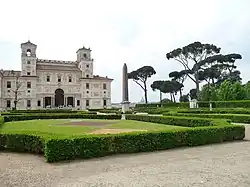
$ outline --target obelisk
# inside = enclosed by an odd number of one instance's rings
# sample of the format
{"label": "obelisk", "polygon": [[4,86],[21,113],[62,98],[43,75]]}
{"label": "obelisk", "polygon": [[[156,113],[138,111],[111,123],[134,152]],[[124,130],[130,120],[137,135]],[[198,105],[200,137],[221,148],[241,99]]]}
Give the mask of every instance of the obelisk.
{"label": "obelisk", "polygon": [[122,71],[122,104],[121,102],[122,106],[122,112],[123,114],[122,119],[125,119],[125,115],[126,111],[130,110],[129,109],[129,107],[130,101],[129,103],[128,88],[128,74],[127,67],[126,63],[124,63]]}

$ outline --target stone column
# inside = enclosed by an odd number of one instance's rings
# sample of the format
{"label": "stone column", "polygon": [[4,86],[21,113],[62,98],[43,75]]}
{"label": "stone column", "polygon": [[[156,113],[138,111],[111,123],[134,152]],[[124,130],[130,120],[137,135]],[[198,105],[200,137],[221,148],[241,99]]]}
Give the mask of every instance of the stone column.
{"label": "stone column", "polygon": [[127,66],[125,62],[123,68],[122,86],[122,112],[124,113],[129,110],[129,104],[130,104],[129,100],[128,89],[128,77]]}
{"label": "stone column", "polygon": [[41,106],[39,107],[44,108],[43,105],[44,102],[43,101],[44,98],[42,97],[40,101],[41,103],[40,104]]}
{"label": "stone column", "polygon": [[51,108],[53,108],[55,103],[54,101],[54,97],[51,97]]}

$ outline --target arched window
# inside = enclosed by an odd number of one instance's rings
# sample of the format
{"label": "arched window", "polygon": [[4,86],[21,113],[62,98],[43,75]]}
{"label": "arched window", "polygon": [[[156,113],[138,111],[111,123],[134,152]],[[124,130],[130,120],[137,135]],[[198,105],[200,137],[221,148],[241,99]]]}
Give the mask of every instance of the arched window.
{"label": "arched window", "polygon": [[27,49],[26,56],[31,56],[31,50],[29,49]]}
{"label": "arched window", "polygon": [[84,58],[87,58],[87,54],[85,53],[83,54]]}

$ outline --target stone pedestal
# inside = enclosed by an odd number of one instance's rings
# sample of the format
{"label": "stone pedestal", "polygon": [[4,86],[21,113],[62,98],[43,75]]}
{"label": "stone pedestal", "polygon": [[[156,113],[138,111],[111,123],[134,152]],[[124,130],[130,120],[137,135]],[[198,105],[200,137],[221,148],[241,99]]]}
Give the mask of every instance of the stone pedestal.
{"label": "stone pedestal", "polygon": [[129,111],[129,106],[130,102],[129,101],[126,101],[121,103],[122,105],[122,112],[125,113],[128,111]]}
{"label": "stone pedestal", "polygon": [[211,112],[213,110],[211,101],[209,104],[210,110]]}
{"label": "stone pedestal", "polygon": [[128,110],[129,112],[129,106],[130,102],[129,101],[125,101],[121,103],[122,105],[122,118],[120,119],[125,120],[126,120],[126,114],[125,114]]}

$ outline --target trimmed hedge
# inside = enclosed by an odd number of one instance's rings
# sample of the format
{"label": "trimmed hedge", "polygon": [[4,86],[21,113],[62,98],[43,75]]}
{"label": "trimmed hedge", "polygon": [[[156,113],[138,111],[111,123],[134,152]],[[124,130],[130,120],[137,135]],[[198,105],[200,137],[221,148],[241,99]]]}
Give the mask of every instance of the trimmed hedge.
{"label": "trimmed hedge", "polygon": [[187,113],[189,114],[181,113],[166,113],[163,115],[168,116],[177,116],[181,117],[181,116],[185,117],[189,117],[206,118],[210,118],[225,119],[229,119],[233,122],[238,123],[246,123],[250,124],[250,115],[238,114],[197,114]]}
{"label": "trimmed hedge", "polygon": [[4,122],[4,119],[1,115],[0,117],[0,128],[2,126]]}
{"label": "trimmed hedge", "polygon": [[[172,130],[140,132],[105,135],[60,136],[60,135],[24,132],[16,133],[17,132],[7,133],[0,132],[0,149],[6,149],[12,151],[36,153],[43,153],[48,162],[52,162],[75,159],[78,158],[89,158],[98,157],[120,153],[127,153],[144,152],[169,149],[172,148],[184,146],[194,146],[212,143],[219,143],[224,141],[241,140],[245,138],[245,127],[240,125],[233,125],[224,120],[201,119],[197,118],[166,116],[168,117],[154,116],[147,116],[127,115],[127,118],[136,120],[175,125],[184,126],[191,126],[196,128],[187,128]],[[4,116],[4,120],[43,119],[82,118],[97,119],[120,119],[121,115],[94,115],[64,114],[56,115],[58,114],[40,114],[38,115],[12,116]]]}
{"label": "trimmed hedge", "polygon": [[12,110],[8,112],[13,113],[76,113],[79,111],[75,111],[70,109],[48,109],[46,110],[43,109],[39,110]]}
{"label": "trimmed hedge", "polygon": [[80,119],[78,118],[85,119],[107,119],[109,120],[118,119],[116,120],[121,119],[121,115],[105,115],[87,114],[36,114],[32,115],[17,115],[3,116],[5,122],[14,121],[28,120],[41,119]]}
{"label": "trimmed hedge", "polygon": [[[212,101],[212,106],[215,108],[238,108],[236,107],[241,108],[250,108],[250,100],[237,100],[235,101]],[[208,109],[210,102],[206,101],[200,101],[199,103],[199,107],[207,107]]]}
{"label": "trimmed hedge", "polygon": [[224,141],[241,140],[245,137],[245,127],[243,126],[230,125],[230,126],[201,127],[175,131],[163,131],[159,132],[137,133],[124,134],[112,135],[77,137],[69,139],[56,138],[47,140],[45,144],[45,157],[48,162],[52,162],[75,159],[78,158],[87,158],[100,157],[113,154],[124,153],[149,152],[149,151],[164,150],[184,146],[195,146],[207,144],[212,143],[219,143]]}
{"label": "trimmed hedge", "polygon": [[[211,101],[213,108],[250,108],[250,100],[237,100],[235,101]],[[172,107],[181,108],[189,108],[189,102],[181,102],[179,103],[166,103],[162,104],[158,103],[142,104],[136,104],[136,108],[147,107],[160,107],[160,106],[168,108]],[[198,103],[200,108],[209,108],[210,101],[199,101]]]}
{"label": "trimmed hedge", "polygon": [[169,125],[181,126],[188,127],[208,126],[210,126],[214,125],[213,121],[210,119],[192,118],[187,117],[163,116],[152,116],[134,115],[127,115],[126,119],[132,120],[148,122],[164,124]]}
{"label": "trimmed hedge", "polygon": [[171,111],[172,110],[168,108],[158,107],[137,107],[139,108],[135,108],[135,112],[144,112],[150,114],[163,114],[163,113]]}
{"label": "trimmed hedge", "polygon": [[141,104],[137,104],[136,103],[135,108],[148,107],[148,108],[153,107],[162,107],[160,106],[165,107],[175,107],[184,108],[188,108],[189,106],[189,102],[181,102],[177,103],[161,103],[163,104],[159,103],[155,103]]}
{"label": "trimmed hedge", "polygon": [[11,133],[4,133],[0,132],[0,150],[6,150],[18,152],[22,152],[35,153],[40,154],[44,152],[44,140],[40,135],[36,134],[31,134],[30,132],[16,133],[15,132]]}
{"label": "trimmed hedge", "polygon": [[227,109],[214,109],[211,111],[207,109],[207,110],[200,109],[199,111],[199,109],[197,110],[198,109],[192,110],[194,109],[188,110],[177,110],[177,113],[185,113],[202,114],[215,114],[213,113],[222,114],[250,114],[250,110],[249,109],[241,108],[231,108]]}

